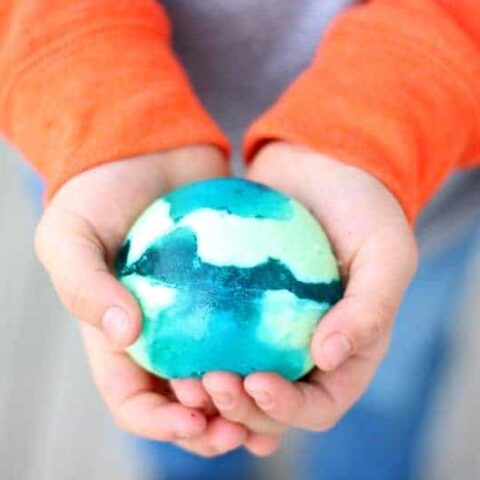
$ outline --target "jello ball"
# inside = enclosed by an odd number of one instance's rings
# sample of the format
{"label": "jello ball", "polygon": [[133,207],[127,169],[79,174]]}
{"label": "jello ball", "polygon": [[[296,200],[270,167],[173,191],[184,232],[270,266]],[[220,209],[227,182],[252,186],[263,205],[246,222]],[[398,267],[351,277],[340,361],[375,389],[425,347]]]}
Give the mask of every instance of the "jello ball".
{"label": "jello ball", "polygon": [[342,291],[337,262],[328,238],[316,219],[300,203],[277,191],[257,183],[241,179],[224,178],[197,182],[175,190],[152,203],[132,226],[118,255],[116,265],[118,278],[136,298],[143,312],[143,329],[138,339],[128,350],[132,358],[148,371],[163,378],[198,378],[210,371],[230,371],[242,376],[259,371],[274,371],[291,380],[299,379],[313,367],[310,346],[311,337],[319,320],[341,297]]}

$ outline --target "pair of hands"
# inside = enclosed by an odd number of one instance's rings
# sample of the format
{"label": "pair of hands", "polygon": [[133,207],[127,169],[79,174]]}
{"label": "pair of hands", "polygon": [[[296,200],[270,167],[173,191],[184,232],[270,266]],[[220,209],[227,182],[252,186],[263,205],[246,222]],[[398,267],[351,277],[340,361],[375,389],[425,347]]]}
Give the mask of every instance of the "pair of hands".
{"label": "pair of hands", "polygon": [[79,174],[64,185],[50,202],[37,229],[36,250],[64,304],[72,315],[78,319],[87,354],[96,384],[114,419],[122,429],[144,437],[176,443],[184,448],[204,456],[219,455],[242,445],[256,455],[269,455],[277,449],[282,432],[292,426],[320,432],[332,427],[364,392],[387,350],[394,316],[416,267],[416,246],[411,230],[397,201],[381,183],[367,173],[302,147],[275,141],[262,149],[247,172],[248,178],[268,185],[296,198],[309,208],[326,230],[333,244],[346,286],[344,298],[321,320],[312,339],[312,352],[317,367],[305,380],[292,383],[273,373],[255,373],[244,379],[226,372],[211,372],[201,380],[166,381],[152,376],[134,363],[123,348],[133,342],[141,330],[141,313],[135,300],[111,274],[111,265],[129,227],[148,204],[168,191],[188,182],[228,174],[227,162],[213,146],[192,146],[115,162]]}

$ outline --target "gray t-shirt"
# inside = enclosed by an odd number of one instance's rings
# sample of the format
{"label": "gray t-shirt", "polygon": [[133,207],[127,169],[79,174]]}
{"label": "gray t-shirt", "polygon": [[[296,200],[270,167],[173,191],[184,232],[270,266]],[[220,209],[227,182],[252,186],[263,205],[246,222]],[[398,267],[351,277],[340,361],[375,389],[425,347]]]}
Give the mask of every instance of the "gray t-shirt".
{"label": "gray t-shirt", "polygon": [[[161,3],[167,8],[174,25],[174,45],[177,53],[187,70],[198,94],[210,112],[231,139],[234,149],[234,165],[237,173],[241,171],[241,144],[244,131],[251,121],[269,107],[291,82],[310,62],[326,28],[339,12],[353,4],[355,0],[303,0],[299,3],[288,0],[200,0],[166,0]],[[480,169],[454,174],[424,212],[418,225],[418,237],[423,250],[433,251],[444,246],[471,226],[480,213]]]}

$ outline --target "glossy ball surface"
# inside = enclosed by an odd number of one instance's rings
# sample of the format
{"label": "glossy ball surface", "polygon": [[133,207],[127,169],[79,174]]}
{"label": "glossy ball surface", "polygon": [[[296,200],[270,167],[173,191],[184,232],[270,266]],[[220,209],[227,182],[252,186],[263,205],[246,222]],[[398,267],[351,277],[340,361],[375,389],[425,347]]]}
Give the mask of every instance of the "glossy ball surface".
{"label": "glossy ball surface", "polygon": [[201,377],[206,371],[219,370],[235,372],[243,376],[255,371],[274,371],[291,380],[298,379],[313,367],[309,345],[314,328],[320,319],[342,295],[342,289],[337,264],[327,237],[318,223],[302,205],[281,193],[259,184],[241,179],[226,178],[203,181],[185,186],[162,197],[149,206],[133,225],[117,258],[117,276],[137,299],[143,312],[144,322],[141,336],[128,350],[132,358],[150,372],[165,378]]}

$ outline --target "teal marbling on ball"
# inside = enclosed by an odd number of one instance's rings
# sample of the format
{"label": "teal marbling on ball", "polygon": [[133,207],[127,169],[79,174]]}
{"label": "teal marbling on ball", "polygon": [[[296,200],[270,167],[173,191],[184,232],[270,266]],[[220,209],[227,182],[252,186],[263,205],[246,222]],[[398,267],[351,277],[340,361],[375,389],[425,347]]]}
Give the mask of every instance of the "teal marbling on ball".
{"label": "teal marbling on ball", "polygon": [[262,185],[241,179],[228,178],[209,180],[188,185],[172,192],[151,204],[133,225],[117,258],[117,276],[137,299],[143,311],[144,322],[142,334],[128,350],[134,360],[152,373],[165,378],[201,377],[206,371],[219,370],[235,372],[243,376],[254,371],[275,371],[292,380],[300,378],[314,366],[308,347],[315,327],[321,317],[341,296],[342,290],[337,263],[326,235],[316,220],[302,205],[281,193]]}

